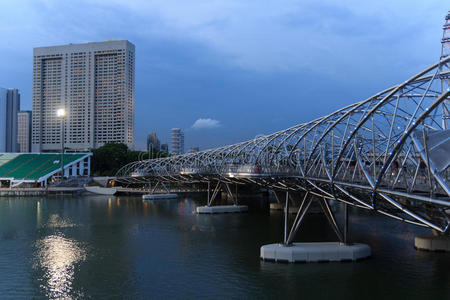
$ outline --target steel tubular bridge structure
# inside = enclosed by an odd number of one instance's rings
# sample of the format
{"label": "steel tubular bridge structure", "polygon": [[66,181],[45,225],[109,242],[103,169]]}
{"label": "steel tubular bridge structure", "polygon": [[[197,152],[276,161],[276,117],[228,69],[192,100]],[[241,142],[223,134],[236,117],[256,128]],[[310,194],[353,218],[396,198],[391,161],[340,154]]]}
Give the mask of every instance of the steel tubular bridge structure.
{"label": "steel tubular bridge structure", "polygon": [[[340,201],[350,205],[374,211],[402,221],[431,228],[445,234],[449,234],[450,184],[450,135],[447,105],[449,98],[450,60],[449,56],[402,83],[382,91],[367,99],[345,107],[335,112],[307,123],[300,124],[284,130],[248,141],[209,150],[164,158],[138,161],[125,166],[116,173],[118,181],[127,183],[172,182],[189,184],[196,183],[213,183],[217,187],[222,184],[230,185],[252,184],[278,191],[294,191],[302,194],[302,208],[310,205],[309,197],[322,199],[328,210],[328,200]],[[302,218],[301,207],[296,218]]]}

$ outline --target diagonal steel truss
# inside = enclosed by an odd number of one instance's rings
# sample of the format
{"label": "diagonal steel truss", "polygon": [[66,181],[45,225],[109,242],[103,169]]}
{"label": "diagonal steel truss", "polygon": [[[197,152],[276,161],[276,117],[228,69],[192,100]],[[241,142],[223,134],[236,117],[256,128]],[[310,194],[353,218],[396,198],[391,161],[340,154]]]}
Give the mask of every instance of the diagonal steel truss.
{"label": "diagonal steel truss", "polygon": [[118,181],[130,183],[153,181],[187,183],[196,183],[216,181],[238,184],[253,184],[272,189],[298,191],[322,198],[344,202],[348,204],[375,211],[399,220],[428,227],[441,232],[449,232],[450,186],[450,132],[447,128],[446,103],[449,99],[450,55],[434,65],[429,67],[402,83],[387,89],[365,100],[345,107],[326,116],[272,134],[236,144],[198,152],[158,159],[138,161],[125,166],[117,172]]}

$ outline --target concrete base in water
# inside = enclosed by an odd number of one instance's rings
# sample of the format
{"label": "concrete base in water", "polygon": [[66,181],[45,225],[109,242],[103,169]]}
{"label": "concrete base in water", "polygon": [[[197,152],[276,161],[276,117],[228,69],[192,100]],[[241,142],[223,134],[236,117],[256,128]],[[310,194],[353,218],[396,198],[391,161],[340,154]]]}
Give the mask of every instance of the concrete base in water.
{"label": "concrete base in water", "polygon": [[[284,203],[280,203],[274,202],[276,203],[270,203],[269,207],[271,211],[275,211],[280,210],[284,211],[285,209],[285,205]],[[309,208],[308,213],[322,213],[322,211],[319,206],[315,206],[314,204]],[[299,207],[290,205],[289,208],[289,213],[292,214],[296,214],[298,211]]]}
{"label": "concrete base in water", "polygon": [[450,252],[450,236],[438,236],[431,234],[427,234],[416,237],[415,238],[415,248],[419,250],[436,251],[443,251]]}
{"label": "concrete base in water", "polygon": [[[285,204],[278,203],[274,202],[276,203],[270,203],[270,210],[285,210]],[[299,207],[291,206],[289,208],[289,213],[293,214],[298,212]]]}
{"label": "concrete base in water", "polygon": [[143,200],[161,200],[170,199],[174,199],[178,198],[178,195],[174,193],[162,193],[158,194],[159,193],[155,194],[146,194],[142,196]]}
{"label": "concrete base in water", "polygon": [[368,245],[359,243],[346,245],[338,242],[315,242],[313,243],[293,243],[292,245],[286,246],[282,244],[271,244],[262,246],[260,250],[260,256],[263,260],[279,262],[317,262],[340,261],[353,261],[369,257],[371,254],[371,250]]}
{"label": "concrete base in water", "polygon": [[244,205],[222,205],[218,206],[200,206],[196,208],[196,212],[199,214],[209,214],[228,213],[236,213],[247,212],[248,210],[248,206]]}

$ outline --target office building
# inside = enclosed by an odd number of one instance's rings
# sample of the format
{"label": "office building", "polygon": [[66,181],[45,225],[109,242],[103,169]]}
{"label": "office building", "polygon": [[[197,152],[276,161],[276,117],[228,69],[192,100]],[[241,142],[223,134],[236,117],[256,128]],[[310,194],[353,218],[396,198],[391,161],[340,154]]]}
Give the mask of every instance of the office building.
{"label": "office building", "polygon": [[181,130],[180,128],[172,128],[171,132],[172,142],[172,146],[171,153],[175,155],[184,153],[184,134]]}
{"label": "office building", "polygon": [[18,148],[18,152],[27,153],[31,151],[31,125],[32,115],[31,111],[20,111],[17,118],[18,122],[18,131],[17,138]]}
{"label": "office building", "polygon": [[147,150],[148,152],[155,151],[160,151],[160,142],[156,135],[156,133],[153,133],[147,136]]}
{"label": "office building", "polygon": [[168,154],[169,152],[169,150],[168,143],[165,142],[161,144],[161,147],[160,151]]}
{"label": "office building", "polygon": [[17,89],[8,89],[0,88],[0,152],[18,152],[17,141],[17,131],[18,127],[17,116],[18,112],[20,109],[20,94]]}
{"label": "office building", "polygon": [[84,150],[95,149],[109,142],[125,143],[131,149],[134,143],[134,101],[135,79],[135,48],[133,44],[125,40],[113,40],[109,41],[34,48],[33,73],[32,139],[32,152],[58,151],[61,147],[61,121],[56,114],[57,109],[65,108],[66,112],[64,119],[65,141],[65,147],[74,150]]}

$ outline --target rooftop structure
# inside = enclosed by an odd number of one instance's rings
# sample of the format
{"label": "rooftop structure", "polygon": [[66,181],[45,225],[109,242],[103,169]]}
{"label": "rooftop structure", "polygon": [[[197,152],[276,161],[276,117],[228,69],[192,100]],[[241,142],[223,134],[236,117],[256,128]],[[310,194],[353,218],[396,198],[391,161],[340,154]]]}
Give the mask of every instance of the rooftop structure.
{"label": "rooftop structure", "polygon": [[[11,186],[17,186],[24,183],[37,184],[44,186],[55,176],[61,176],[61,153],[31,153],[27,154],[17,153],[0,153],[0,181],[8,181]],[[64,177],[90,176],[90,158],[93,153],[66,153],[64,156]]]}

